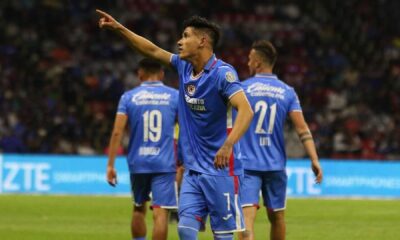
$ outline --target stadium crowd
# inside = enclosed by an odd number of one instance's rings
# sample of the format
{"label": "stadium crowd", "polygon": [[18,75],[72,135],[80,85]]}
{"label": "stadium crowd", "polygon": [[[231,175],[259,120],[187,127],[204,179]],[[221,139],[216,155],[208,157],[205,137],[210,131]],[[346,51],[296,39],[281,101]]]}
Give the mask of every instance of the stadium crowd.
{"label": "stadium crowd", "polygon": [[[248,77],[247,56],[252,42],[257,39],[270,39],[277,47],[279,55],[275,70],[278,76],[296,89],[303,106],[303,110],[314,136],[319,154],[322,158],[369,159],[400,159],[400,33],[399,16],[396,9],[400,9],[400,2],[395,0],[307,1],[301,4],[297,1],[284,0],[274,4],[269,1],[250,1],[128,0],[106,1],[9,0],[0,2],[0,116],[0,152],[10,153],[99,154],[105,153],[118,101],[123,91],[140,84],[134,72],[140,56],[132,52],[121,39],[98,29],[95,8],[104,9],[116,16],[122,23],[166,49],[175,52],[182,21],[193,14],[201,15],[220,23],[224,37],[217,51],[218,56],[234,66],[243,80]],[[289,127],[286,132],[288,157],[304,157],[305,152],[293,130]],[[166,84],[177,88],[177,74],[167,70]]]}

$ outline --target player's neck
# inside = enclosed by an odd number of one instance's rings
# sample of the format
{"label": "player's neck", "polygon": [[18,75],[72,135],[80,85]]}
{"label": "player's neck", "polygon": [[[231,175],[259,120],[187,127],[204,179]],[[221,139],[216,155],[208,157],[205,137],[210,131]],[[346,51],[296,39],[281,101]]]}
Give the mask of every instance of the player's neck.
{"label": "player's neck", "polygon": [[142,83],[149,82],[160,82],[161,80],[157,78],[153,78],[151,79],[147,79],[142,81]]}
{"label": "player's neck", "polygon": [[193,66],[193,71],[194,75],[196,75],[202,71],[208,62],[211,57],[212,57],[213,53],[212,51],[200,51],[198,55],[194,56],[190,61]]}
{"label": "player's neck", "polygon": [[163,77],[158,74],[148,74],[140,76],[139,77],[140,81],[143,82],[157,82],[161,81],[162,78]]}
{"label": "player's neck", "polygon": [[257,71],[254,73],[259,74],[273,74],[272,69],[273,68],[267,67],[261,67],[255,70]]}

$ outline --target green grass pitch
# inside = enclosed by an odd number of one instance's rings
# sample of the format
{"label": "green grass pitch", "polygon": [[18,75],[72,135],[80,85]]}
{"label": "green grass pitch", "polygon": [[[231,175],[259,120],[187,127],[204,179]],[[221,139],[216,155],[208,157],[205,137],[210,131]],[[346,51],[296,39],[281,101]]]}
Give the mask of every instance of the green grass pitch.
{"label": "green grass pitch", "polygon": [[[95,240],[130,239],[129,225],[131,210],[131,201],[129,197],[69,196],[40,196],[18,195],[0,195],[0,240]],[[374,240],[400,240],[400,201],[396,200],[335,200],[313,199],[288,199],[286,215],[287,229],[287,240],[294,240]],[[268,239],[269,226],[266,219],[265,208],[260,208],[256,224],[256,239]],[[169,225],[169,239],[177,239],[176,223]],[[147,239],[151,239],[151,210],[147,215],[148,231]],[[207,224],[207,232],[199,234],[199,239],[213,239]]]}

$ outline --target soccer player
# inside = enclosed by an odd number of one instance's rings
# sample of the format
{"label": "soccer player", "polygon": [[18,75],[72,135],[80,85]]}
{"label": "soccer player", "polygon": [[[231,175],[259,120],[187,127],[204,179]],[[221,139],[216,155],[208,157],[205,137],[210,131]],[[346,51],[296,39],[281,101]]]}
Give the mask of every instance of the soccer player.
{"label": "soccer player", "polygon": [[[193,17],[185,21],[182,36],[178,43],[179,54],[173,54],[160,48],[148,40],[138,35],[124,27],[108,14],[97,10],[100,15],[99,26],[111,29],[123,36],[135,50],[144,55],[160,62],[177,70],[179,77],[179,124],[181,132],[180,138],[185,169],[181,190],[179,204],[179,217],[178,230],[180,238],[186,240],[197,239],[197,235],[207,215],[210,215],[210,221],[215,239],[233,239],[233,232],[244,231],[244,225],[239,195],[240,189],[239,178],[243,173],[242,163],[236,158],[239,153],[238,145],[234,145],[247,129],[252,118],[253,113],[239,82],[234,68],[216,57],[213,52],[219,38],[219,26],[201,17]],[[232,106],[238,111],[235,124],[232,127]]]}
{"label": "soccer player", "polygon": [[174,128],[177,116],[178,100],[178,90],[166,86],[161,82],[164,72],[160,63],[149,59],[144,59],[139,62],[138,75],[141,85],[123,94],[120,100],[110,142],[107,170],[107,180],[110,185],[115,186],[117,179],[117,175],[114,165],[116,154],[128,121],[131,132],[127,158],[130,175],[134,205],[131,226],[132,239],[141,240],[145,239],[146,233],[145,217],[146,211],[146,202],[150,200],[149,195],[152,191],[152,204],[154,224],[153,233],[153,239],[167,239],[168,231],[168,209],[177,209],[177,192],[175,179],[176,173],[176,161],[174,155]]}
{"label": "soccer player", "polygon": [[295,90],[280,80],[272,72],[277,56],[274,46],[269,41],[261,40],[254,43],[249,54],[248,66],[252,77],[241,83],[255,113],[254,118],[248,130],[240,141],[243,162],[245,171],[241,196],[243,211],[245,219],[246,230],[243,234],[243,239],[254,239],[253,228],[259,201],[259,194],[261,190],[268,217],[271,224],[270,239],[275,240],[285,239],[285,227],[284,214],[286,198],[287,177],[285,169],[286,165],[286,157],[283,132],[285,120],[288,115],[295,126],[296,131],[308,154],[311,159],[311,166],[316,178],[316,183],[320,183],[322,179],[322,173],[312,136],[303,116],[301,106]]}

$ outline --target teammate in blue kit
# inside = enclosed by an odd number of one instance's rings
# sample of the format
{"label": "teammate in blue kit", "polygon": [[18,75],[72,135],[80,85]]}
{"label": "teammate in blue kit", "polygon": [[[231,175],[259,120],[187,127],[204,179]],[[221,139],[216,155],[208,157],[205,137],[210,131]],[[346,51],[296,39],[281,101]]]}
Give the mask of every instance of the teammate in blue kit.
{"label": "teammate in blue kit", "polygon": [[[202,225],[202,221],[208,214],[215,239],[233,239],[233,232],[244,231],[243,219],[239,195],[240,189],[240,177],[243,173],[243,167],[239,159],[240,150],[238,145],[234,145],[246,131],[251,121],[253,113],[239,82],[236,72],[233,67],[216,58],[213,52],[219,38],[219,30],[218,26],[200,17],[193,17],[185,21],[182,36],[178,43],[179,54],[175,55],[160,48],[151,42],[127,29],[106,13],[96,10],[101,16],[99,23],[100,27],[112,29],[124,37],[134,49],[143,54],[177,70],[179,77],[179,113],[180,139],[186,172],[183,178],[180,195],[178,232],[181,239],[197,239],[197,234]],[[238,111],[234,126],[232,116],[232,106]]]}
{"label": "teammate in blue kit", "polygon": [[270,42],[262,40],[254,43],[250,52],[248,64],[250,72],[254,76],[241,83],[255,113],[254,118],[247,132],[240,141],[243,162],[245,171],[241,197],[243,210],[245,218],[246,230],[243,234],[243,239],[254,239],[253,227],[259,200],[259,194],[261,190],[268,217],[271,224],[270,240],[285,240],[285,230],[284,213],[286,198],[287,177],[285,169],[286,165],[286,156],[283,133],[285,120],[288,115],[293,123],[298,134],[311,160],[312,169],[316,177],[316,183],[320,183],[322,179],[322,173],[312,136],[303,116],[299,100],[293,88],[281,81],[272,72],[277,56],[276,50]]}
{"label": "teammate in blue kit", "polygon": [[167,239],[168,231],[168,209],[177,209],[177,192],[175,179],[176,171],[176,163],[174,153],[174,141],[173,137],[178,105],[178,90],[166,86],[161,82],[164,74],[161,64],[153,60],[144,59],[139,62],[138,77],[142,81],[141,85],[123,94],[120,100],[110,142],[107,172],[107,182],[113,186],[117,183],[117,176],[114,164],[117,150],[120,144],[127,121],[131,129],[127,160],[130,173],[131,183],[134,205],[131,227],[132,238],[138,240],[145,239],[146,233],[145,217],[146,211],[146,202],[150,200],[149,195],[152,191],[152,204],[154,224],[153,233],[153,239]]}

